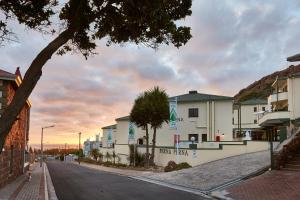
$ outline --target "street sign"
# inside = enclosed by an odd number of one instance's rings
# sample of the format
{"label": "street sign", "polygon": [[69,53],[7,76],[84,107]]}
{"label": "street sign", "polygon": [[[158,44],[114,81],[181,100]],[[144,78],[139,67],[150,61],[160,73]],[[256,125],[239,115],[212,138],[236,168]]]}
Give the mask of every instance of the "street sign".
{"label": "street sign", "polygon": [[135,141],[135,126],[133,122],[129,122],[128,136],[128,140],[131,141]]}
{"label": "street sign", "polygon": [[171,129],[177,129],[177,102],[176,100],[174,101],[170,101],[169,103],[170,119],[169,125]]}

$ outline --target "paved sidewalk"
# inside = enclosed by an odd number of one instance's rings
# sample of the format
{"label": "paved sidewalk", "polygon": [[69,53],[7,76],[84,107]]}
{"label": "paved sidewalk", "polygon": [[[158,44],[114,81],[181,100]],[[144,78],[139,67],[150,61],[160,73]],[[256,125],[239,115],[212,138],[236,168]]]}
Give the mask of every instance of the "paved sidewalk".
{"label": "paved sidewalk", "polygon": [[[13,200],[44,200],[45,198],[44,185],[45,187],[44,180],[44,176],[43,167],[39,167],[39,164],[36,163],[31,166],[30,167],[29,171],[25,174],[21,176],[13,182],[4,187],[5,188],[0,189],[0,199],[2,200],[6,199]],[[31,181],[28,181],[28,172],[32,172],[32,176]]]}
{"label": "paved sidewalk", "polygon": [[270,161],[269,155],[269,151],[262,151],[264,152],[259,152],[241,155],[219,160],[204,164],[191,168],[173,172],[163,173],[144,171],[129,170],[123,169],[113,168],[90,164],[82,163],[82,166],[84,166],[103,171],[115,173],[127,176],[132,176],[147,181],[147,180],[177,186],[193,189],[204,192],[208,192],[213,189],[219,186],[227,183],[232,181],[240,179],[248,175],[256,172],[268,166]]}
{"label": "paved sidewalk", "polygon": [[203,164],[192,168],[166,173],[156,174],[152,174],[146,175],[146,177],[152,179],[160,181],[171,184],[187,187],[199,190],[204,192],[208,192],[213,189],[224,184],[228,183],[232,181],[238,180],[248,175],[256,172],[268,166],[270,161],[269,154],[268,150],[267,151],[259,152],[246,154],[227,158]]}
{"label": "paved sidewalk", "polygon": [[[81,166],[89,167],[90,168],[99,170],[107,172],[115,173],[120,175],[129,176],[147,176],[152,174],[156,174],[159,172],[145,171],[134,170],[118,168],[110,167],[101,166],[101,165],[90,164],[82,162],[81,161]],[[73,162],[74,164],[78,164],[77,162]]]}
{"label": "paved sidewalk", "polygon": [[237,200],[258,200],[256,199],[265,200],[296,200],[300,199],[300,172],[293,171],[279,170],[274,170],[253,178],[247,180],[224,191],[225,195],[227,193],[226,197]]}

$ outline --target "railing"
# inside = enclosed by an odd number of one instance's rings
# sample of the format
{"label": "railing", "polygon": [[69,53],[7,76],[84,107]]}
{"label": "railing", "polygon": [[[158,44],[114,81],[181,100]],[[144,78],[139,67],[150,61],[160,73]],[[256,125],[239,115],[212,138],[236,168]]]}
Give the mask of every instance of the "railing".
{"label": "railing", "polygon": [[273,94],[269,97],[269,102],[271,103],[279,101],[288,100],[288,92],[283,92],[279,93]]}
{"label": "railing", "polygon": [[267,112],[259,119],[259,123],[260,125],[264,122],[268,121],[266,120],[277,119],[281,119],[290,118],[290,112],[288,111],[276,111],[274,112]]}
{"label": "railing", "polygon": [[298,128],[298,129],[295,134],[294,134],[289,138],[282,143],[274,152],[274,165],[275,169],[281,169],[287,162],[290,159],[294,156],[299,149],[300,147],[300,128]]}

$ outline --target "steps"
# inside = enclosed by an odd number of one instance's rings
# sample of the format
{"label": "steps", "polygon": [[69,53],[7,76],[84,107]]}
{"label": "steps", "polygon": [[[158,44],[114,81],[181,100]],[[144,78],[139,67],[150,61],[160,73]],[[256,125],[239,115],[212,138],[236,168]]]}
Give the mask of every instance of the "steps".
{"label": "steps", "polygon": [[295,171],[299,171],[300,173],[300,152],[299,152],[295,154],[285,165],[283,169],[286,170]]}

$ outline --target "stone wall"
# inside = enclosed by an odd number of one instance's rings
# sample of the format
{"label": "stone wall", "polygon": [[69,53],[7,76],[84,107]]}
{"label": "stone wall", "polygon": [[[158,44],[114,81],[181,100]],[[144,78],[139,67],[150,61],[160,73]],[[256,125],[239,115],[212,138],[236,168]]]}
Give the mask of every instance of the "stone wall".
{"label": "stone wall", "polygon": [[[30,109],[27,104],[22,110],[12,128],[8,136],[5,141],[4,150],[0,155],[0,187],[1,187],[17,178],[20,175],[24,173],[24,153],[28,139],[29,121],[29,113]],[[3,106],[3,110],[10,103],[15,93],[16,87],[15,83],[11,81],[5,81],[3,85],[3,93],[2,98],[5,98],[5,103]]]}

